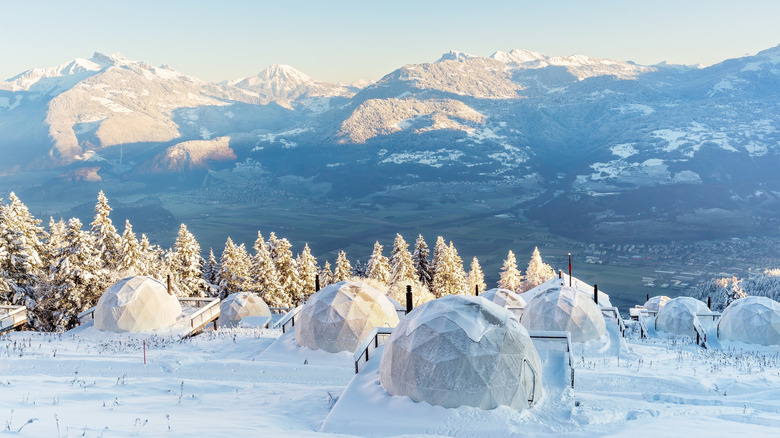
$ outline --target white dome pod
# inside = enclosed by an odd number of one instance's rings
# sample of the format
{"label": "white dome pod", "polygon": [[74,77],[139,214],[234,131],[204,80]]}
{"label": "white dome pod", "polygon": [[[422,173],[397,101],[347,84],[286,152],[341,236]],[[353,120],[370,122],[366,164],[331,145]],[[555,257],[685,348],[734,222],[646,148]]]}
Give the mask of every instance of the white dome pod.
{"label": "white dome pod", "polygon": [[379,370],[380,382],[390,395],[409,396],[414,401],[452,408],[465,405],[485,409],[493,409],[502,404],[516,410],[529,407],[529,401],[537,401],[542,395],[542,368],[540,358],[526,330],[509,311],[485,299],[472,296],[449,295],[423,304],[404,317],[385,344]]}
{"label": "white dome pod", "polygon": [[[538,286],[520,294],[520,295],[526,302],[530,302],[534,297],[541,294],[550,289],[559,288],[563,286],[568,287],[571,279],[571,287],[575,289],[580,293],[593,299],[594,286],[587,283],[575,277],[570,277],[566,274],[562,274],[562,278],[555,277],[543,283]],[[601,307],[613,307],[608,294],[601,290],[598,291],[598,305]]]}
{"label": "white dome pod", "polygon": [[497,288],[490,289],[479,295],[479,296],[488,300],[502,307],[524,307],[526,303],[525,299],[515,292],[505,289]]}
{"label": "white dome pod", "polygon": [[721,340],[734,341],[764,345],[780,345],[780,303],[765,297],[749,296],[731,303],[723,312],[718,325],[718,335]]}
{"label": "white dome pod", "polygon": [[167,286],[160,281],[149,277],[135,276],[123,279],[111,286],[99,299],[94,312],[94,326],[99,329],[114,332],[138,332],[154,330],[174,325],[183,310],[176,296],[167,294]]}
{"label": "white dome pod", "polygon": [[606,334],[606,325],[599,306],[595,304],[591,298],[574,288],[566,286],[559,286],[548,289],[535,297],[525,306],[521,320],[522,324],[529,330],[556,331],[570,331],[572,342],[583,342],[598,339]]}
{"label": "white dome pod", "polygon": [[300,345],[315,349],[321,349],[333,353],[343,351],[354,352],[362,340],[376,327],[395,327],[399,321],[394,305],[382,292],[362,282],[346,281],[327,286],[311,296],[296,317],[295,326],[295,340]]}
{"label": "white dome pod", "polygon": [[710,310],[704,302],[691,297],[677,297],[668,301],[659,311],[655,321],[655,326],[656,330],[674,334],[691,336],[692,338],[696,338],[695,326],[700,324],[697,314],[709,314]]}
{"label": "white dome pod", "polygon": [[671,299],[667,296],[654,296],[649,299],[643,306],[646,310],[655,312],[659,312],[659,310]]}
{"label": "white dome pod", "polygon": [[220,316],[217,322],[218,327],[236,327],[244,317],[259,316],[264,316],[271,317],[271,313],[269,308],[262,298],[253,293],[244,292],[232,293],[220,302]]}

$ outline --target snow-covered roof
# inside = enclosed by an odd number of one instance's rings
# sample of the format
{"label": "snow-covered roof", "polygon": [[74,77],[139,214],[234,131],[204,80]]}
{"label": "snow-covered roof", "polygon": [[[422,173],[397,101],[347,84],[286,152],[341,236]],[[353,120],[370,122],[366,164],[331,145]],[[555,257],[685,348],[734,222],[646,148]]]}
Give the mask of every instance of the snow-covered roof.
{"label": "snow-covered roof", "polygon": [[687,335],[692,337],[696,337],[695,326],[700,325],[699,318],[695,315],[700,314],[709,314],[710,310],[704,302],[691,297],[678,297],[668,301],[659,311],[655,321],[655,329],[661,331],[681,335]]}
{"label": "snow-covered roof", "polygon": [[537,401],[542,392],[541,361],[527,331],[509,311],[481,297],[450,295],[423,304],[404,317],[385,344],[379,370],[380,382],[389,394],[408,396],[413,400],[451,408],[466,405],[488,410],[503,405],[516,409],[528,407],[530,400]]}
{"label": "snow-covered roof", "polygon": [[[561,278],[555,277],[545,282],[534,288],[520,294],[520,295],[526,302],[530,302],[535,296],[553,288],[559,288],[563,286],[569,287],[569,276],[564,273]],[[594,287],[591,285],[573,276],[571,278],[571,286],[579,292],[593,298]],[[612,307],[608,294],[599,289],[598,296],[599,306],[604,307]]]}
{"label": "snow-covered roof", "polygon": [[498,288],[490,289],[479,295],[480,296],[502,307],[524,307],[526,304],[526,300],[518,294],[510,290]]}
{"label": "snow-covered roof", "polygon": [[353,352],[364,338],[376,327],[395,327],[399,322],[394,304],[380,291],[362,282],[344,281],[327,286],[311,296],[296,318],[295,329],[295,339],[299,345],[315,349],[321,349],[333,353],[343,351]]}
{"label": "snow-covered roof", "polygon": [[167,294],[167,286],[160,281],[153,278],[141,276],[136,276],[123,279],[110,287],[99,299],[94,312],[94,324],[97,329],[114,332],[138,332],[154,330],[174,325],[182,312],[182,308],[176,296]]}
{"label": "snow-covered roof", "polygon": [[558,331],[570,331],[572,342],[583,342],[598,339],[605,335],[606,327],[604,319],[599,308],[590,297],[586,296],[574,287],[564,286],[557,286],[550,288],[539,294],[527,303],[521,319],[522,324],[529,330]]}
{"label": "snow-covered roof", "polygon": [[780,303],[765,297],[749,296],[732,302],[723,312],[718,325],[718,335],[721,340],[734,341],[765,345],[780,345]]}
{"label": "snow-covered roof", "polygon": [[236,327],[243,318],[255,316],[264,316],[271,317],[271,313],[269,308],[262,298],[253,293],[245,292],[232,293],[220,302],[220,315],[218,322],[218,327]]}

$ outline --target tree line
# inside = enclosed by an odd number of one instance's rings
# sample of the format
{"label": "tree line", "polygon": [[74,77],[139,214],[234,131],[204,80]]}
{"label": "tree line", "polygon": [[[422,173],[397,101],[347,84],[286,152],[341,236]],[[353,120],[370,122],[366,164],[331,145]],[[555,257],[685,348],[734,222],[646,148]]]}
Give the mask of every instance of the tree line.
{"label": "tree line", "polygon": [[[123,277],[142,275],[164,280],[170,275],[176,295],[198,297],[214,296],[223,298],[233,292],[244,291],[256,293],[271,307],[288,308],[303,304],[315,291],[315,279],[318,275],[320,287],[349,279],[361,279],[384,291],[397,301],[404,302],[407,285],[412,287],[415,306],[444,295],[483,292],[488,288],[478,259],[473,257],[468,273],[454,245],[438,235],[432,254],[422,235],[418,236],[412,250],[400,234],[396,234],[389,257],[384,255],[384,247],[377,241],[367,264],[351,263],[344,251],[339,251],[333,266],[326,260],[321,267],[306,243],[301,253],[294,256],[290,242],[270,231],[266,240],[259,230],[251,251],[243,244],[236,244],[229,236],[218,260],[211,248],[206,260],[194,235],[182,223],[172,248],[165,249],[151,243],[145,233],[138,237],[128,219],[120,235],[110,217],[111,208],[104,193],[100,190],[94,210],[95,215],[87,230],[78,218],[50,220],[47,231],[13,192],[0,207],[0,304],[25,305],[28,309],[28,326],[38,331],[65,331],[78,324],[78,314],[95,305],[104,291]],[[517,292],[523,292],[553,277],[554,270],[543,262],[537,247],[533,252],[524,277],[518,268],[514,253],[510,250],[502,268],[498,287]]]}

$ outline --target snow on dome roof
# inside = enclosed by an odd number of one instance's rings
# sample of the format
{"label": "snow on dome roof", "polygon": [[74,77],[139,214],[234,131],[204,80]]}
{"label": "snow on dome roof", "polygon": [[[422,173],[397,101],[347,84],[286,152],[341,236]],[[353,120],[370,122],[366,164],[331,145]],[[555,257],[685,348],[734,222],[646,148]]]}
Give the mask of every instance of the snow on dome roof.
{"label": "snow on dome roof", "polygon": [[241,292],[231,294],[220,302],[220,315],[218,322],[218,327],[236,327],[241,320],[245,317],[254,316],[271,316],[270,309],[263,299],[253,293]]}
{"label": "snow on dome roof", "polygon": [[502,404],[514,409],[529,407],[529,400],[536,401],[542,396],[542,368],[539,356],[526,330],[509,311],[481,297],[450,295],[423,304],[403,318],[385,344],[379,370],[380,382],[390,395],[407,396],[417,402],[425,402],[449,408],[465,405],[485,409],[493,409]]}
{"label": "snow on dome roof", "polygon": [[[568,287],[569,283],[569,276],[564,273],[561,278],[555,277],[543,283],[538,286],[520,294],[520,295],[526,302],[530,302],[534,297],[550,289],[557,288],[564,286]],[[573,276],[572,275],[571,280],[572,287],[582,294],[588,295],[592,299],[594,290],[593,286]],[[609,297],[610,296],[599,289],[598,296],[598,305],[602,307],[612,307]]]}
{"label": "snow on dome roof", "polygon": [[166,285],[160,281],[153,278],[141,276],[136,276],[123,279],[111,286],[99,299],[94,312],[94,325],[97,329],[114,332],[137,332],[154,330],[173,325],[182,312],[181,305],[176,297],[168,294]]}
{"label": "snow on dome roof", "polygon": [[695,325],[699,325],[699,318],[695,315],[710,313],[710,310],[704,302],[690,297],[677,297],[668,301],[659,311],[655,321],[655,328],[657,330],[680,335],[687,335],[692,337],[696,337]]}
{"label": "snow on dome roof", "polygon": [[521,320],[522,324],[529,330],[560,331],[570,331],[572,342],[583,342],[601,338],[606,332],[606,327],[604,319],[599,308],[590,297],[586,296],[575,288],[566,286],[558,286],[549,289],[533,298],[525,307]]}
{"label": "snow on dome roof", "polygon": [[321,349],[333,353],[343,351],[353,352],[364,338],[376,327],[395,327],[399,322],[395,307],[382,292],[362,282],[346,281],[327,286],[311,296],[301,310],[296,320],[295,329],[296,343],[314,349]]}
{"label": "snow on dome roof", "polygon": [[780,345],[780,303],[765,297],[749,296],[731,303],[723,312],[718,325],[718,335],[721,340],[736,341],[764,345]]}
{"label": "snow on dome roof", "polygon": [[670,299],[668,296],[653,296],[644,304],[644,308],[650,311],[658,312]]}
{"label": "snow on dome roof", "polygon": [[505,307],[511,306],[516,307],[524,307],[526,304],[526,300],[518,294],[510,290],[498,288],[490,289],[479,295],[480,296],[500,306]]}

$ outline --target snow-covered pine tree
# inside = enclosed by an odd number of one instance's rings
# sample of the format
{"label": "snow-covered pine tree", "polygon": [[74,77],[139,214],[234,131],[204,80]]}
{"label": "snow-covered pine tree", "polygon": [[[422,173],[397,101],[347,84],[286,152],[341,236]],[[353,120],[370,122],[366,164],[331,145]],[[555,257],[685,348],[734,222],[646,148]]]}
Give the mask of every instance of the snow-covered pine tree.
{"label": "snow-covered pine tree", "polygon": [[466,293],[466,288],[465,273],[462,261],[451,241],[449,246],[443,246],[439,252],[439,258],[436,264],[436,269],[433,281],[433,293],[438,297],[457,294],[462,295]]}
{"label": "snow-covered pine tree", "polygon": [[261,233],[258,230],[258,236],[253,247],[255,251],[252,261],[252,265],[250,271],[250,276],[252,284],[252,289],[262,297],[269,307],[286,308],[292,307],[292,299],[282,288],[277,269]]}
{"label": "snow-covered pine tree", "polygon": [[448,248],[442,236],[438,236],[434,249],[430,266],[431,271],[432,275],[432,282],[435,275],[438,263]]}
{"label": "snow-covered pine tree", "polygon": [[525,278],[522,284],[521,289],[522,292],[532,289],[551,279],[555,276],[555,271],[551,266],[543,262],[541,255],[537,247],[535,247],[527,268]]}
{"label": "snow-covered pine tree", "polygon": [[148,276],[162,280],[165,279],[162,271],[164,270],[160,264],[160,260],[162,260],[161,249],[156,245],[152,245],[146,235],[142,233],[139,243],[140,261],[140,270],[137,274],[141,275]]}
{"label": "snow-covered pine tree", "polygon": [[126,220],[124,230],[120,238],[120,259],[117,268],[122,276],[138,275],[142,270],[142,256],[138,240],[130,222]]}
{"label": "snow-covered pine tree", "polygon": [[95,214],[93,222],[91,224],[91,233],[93,237],[98,255],[101,259],[104,267],[111,271],[115,269],[120,260],[120,237],[109,216],[112,209],[108,204],[108,200],[103,191],[101,190],[98,195],[97,202],[94,209]]}
{"label": "snow-covered pine tree", "polygon": [[219,269],[219,265],[217,261],[212,248],[209,248],[209,257],[204,268],[203,275],[203,279],[210,285],[215,285],[217,282],[217,277]]}
{"label": "snow-covered pine tree", "polygon": [[344,251],[340,251],[337,258],[336,265],[333,275],[332,282],[335,283],[348,280],[352,275],[352,267]]}
{"label": "snow-covered pine tree", "polygon": [[417,274],[412,260],[412,256],[408,249],[408,244],[401,235],[397,233],[389,262],[390,268],[390,284],[410,284],[417,281]]}
{"label": "snow-covered pine tree", "polygon": [[516,258],[513,252],[509,250],[507,258],[504,262],[500,272],[500,278],[498,284],[498,288],[506,289],[515,292],[522,292],[521,287],[523,278],[520,272],[517,268]]}
{"label": "snow-covered pine tree", "polygon": [[66,222],[62,219],[55,222],[52,216],[50,217],[47,238],[44,247],[45,258],[44,265],[44,270],[48,271],[48,267],[54,262],[54,255],[64,244],[64,238],[67,228]]}
{"label": "snow-covered pine tree", "polygon": [[297,306],[306,302],[310,296],[316,292],[315,287],[316,278],[318,271],[317,260],[311,253],[311,251],[307,242],[302,252],[296,259],[298,271],[298,277],[301,282],[301,294],[294,304]]}
{"label": "snow-covered pine tree", "polygon": [[0,291],[0,301],[10,302],[15,305],[35,305],[34,291],[43,272],[46,249],[44,245],[47,235],[40,225],[40,220],[34,218],[25,205],[11,192],[9,196],[9,202],[0,209],[0,247],[3,254],[0,258],[0,270],[6,284],[3,288],[7,289],[4,293]]}
{"label": "snow-covered pine tree", "polygon": [[481,294],[486,291],[487,287],[485,282],[484,275],[483,271],[478,261],[477,257],[473,257],[470,267],[470,271],[467,278],[468,287],[467,288],[467,292],[470,294],[475,294],[478,288],[479,293]]}
{"label": "snow-covered pine tree", "polygon": [[428,246],[423,237],[420,233],[417,239],[412,257],[416,272],[418,281],[430,290],[432,284],[433,272],[431,268],[431,264],[428,258],[430,252]]}
{"label": "snow-covered pine tree", "polygon": [[390,276],[390,267],[388,258],[383,255],[383,247],[377,240],[374,245],[373,252],[367,266],[367,278],[378,281],[385,285],[389,284]]}
{"label": "snow-covered pine tree", "polygon": [[320,271],[320,284],[322,288],[331,284],[334,283],[333,278],[333,273],[329,261],[325,261],[324,265]]}
{"label": "snow-covered pine tree", "polygon": [[266,246],[276,268],[278,275],[278,280],[280,287],[284,294],[288,296],[287,300],[291,303],[295,302],[296,297],[300,296],[301,282],[298,276],[297,262],[293,257],[290,242],[285,238],[278,239],[274,232],[270,232]]}
{"label": "snow-covered pine tree", "polygon": [[50,330],[57,331],[67,330],[78,324],[78,314],[95,305],[105,289],[110,286],[104,282],[105,272],[102,268],[102,262],[95,247],[92,235],[82,230],[82,222],[76,218],[71,218],[68,223],[68,227],[64,238],[65,244],[56,256],[56,261],[51,270],[51,288],[43,306],[50,318],[48,324]]}
{"label": "snow-covered pine tree", "polygon": [[222,299],[233,293],[243,291],[249,275],[249,269],[248,256],[245,249],[241,249],[243,245],[237,247],[229,236],[228,237],[219,263],[220,265],[218,286],[219,294],[219,298]]}
{"label": "snow-covered pine tree", "polygon": [[178,234],[170,255],[170,270],[173,277],[179,286],[180,291],[187,296],[196,297],[202,297],[206,296],[207,286],[205,280],[202,278],[205,262],[200,254],[201,248],[194,236],[187,228],[185,224],[181,224]]}

